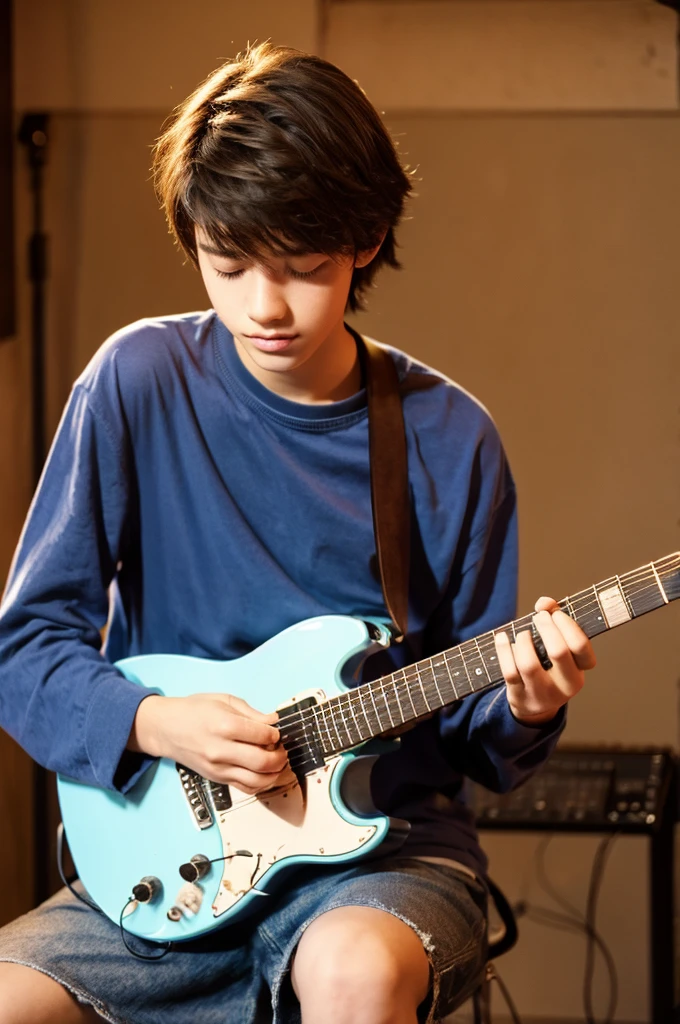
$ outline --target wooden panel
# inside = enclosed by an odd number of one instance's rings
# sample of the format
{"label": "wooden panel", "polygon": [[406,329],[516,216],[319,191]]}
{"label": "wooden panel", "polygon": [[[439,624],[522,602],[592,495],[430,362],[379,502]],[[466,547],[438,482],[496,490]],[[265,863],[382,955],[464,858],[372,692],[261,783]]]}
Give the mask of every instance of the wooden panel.
{"label": "wooden panel", "polygon": [[31,816],[32,810],[31,784],[32,774],[32,762],[7,734],[0,730],[0,764],[2,768],[2,777],[0,781],[0,819],[2,823],[0,845],[0,875],[4,879],[3,898],[0,902],[0,925],[4,924],[30,909],[33,904],[33,857]]}
{"label": "wooden panel", "polygon": [[13,168],[14,128],[12,112],[12,69],[13,59],[10,43],[11,38],[12,8],[10,0],[0,0],[0,341],[13,335],[16,329],[14,249],[13,212]]}
{"label": "wooden panel", "polygon": [[641,110],[677,108],[677,14],[650,0],[457,0],[419,0],[387,2],[356,0],[330,5],[326,30],[324,55],[357,79],[378,108],[396,111],[429,110]]}

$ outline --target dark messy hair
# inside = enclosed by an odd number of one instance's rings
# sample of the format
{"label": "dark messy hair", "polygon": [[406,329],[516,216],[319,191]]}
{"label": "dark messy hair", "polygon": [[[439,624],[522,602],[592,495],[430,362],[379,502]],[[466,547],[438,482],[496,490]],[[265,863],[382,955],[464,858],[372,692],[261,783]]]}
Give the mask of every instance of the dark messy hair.
{"label": "dark messy hair", "polygon": [[354,269],[348,300],[350,310],[362,309],[360,297],[384,263],[399,269],[394,232],[412,184],[400,163],[393,143],[378,114],[357,84],[333,65],[316,56],[263,42],[220,67],[176,110],[154,149],[154,182],[173,234],[193,264],[197,266],[196,226],[223,254],[250,259],[272,252],[280,256],[294,253],[355,254],[375,248],[385,236],[377,256],[366,267]]}

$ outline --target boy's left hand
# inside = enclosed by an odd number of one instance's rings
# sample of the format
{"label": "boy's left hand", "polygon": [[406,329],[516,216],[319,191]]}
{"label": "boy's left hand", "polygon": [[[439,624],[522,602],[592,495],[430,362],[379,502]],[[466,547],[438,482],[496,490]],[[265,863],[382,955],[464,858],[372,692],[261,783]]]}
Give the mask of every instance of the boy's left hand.
{"label": "boy's left hand", "polygon": [[584,672],[595,666],[596,661],[592,646],[588,638],[575,621],[560,609],[556,601],[548,597],[542,597],[536,602],[534,622],[553,666],[548,670],[542,668],[533,644],[530,631],[520,632],[512,644],[505,632],[497,633],[495,637],[499,665],[505,679],[508,703],[515,718],[528,725],[539,725],[552,719],[557,713],[584,685]]}

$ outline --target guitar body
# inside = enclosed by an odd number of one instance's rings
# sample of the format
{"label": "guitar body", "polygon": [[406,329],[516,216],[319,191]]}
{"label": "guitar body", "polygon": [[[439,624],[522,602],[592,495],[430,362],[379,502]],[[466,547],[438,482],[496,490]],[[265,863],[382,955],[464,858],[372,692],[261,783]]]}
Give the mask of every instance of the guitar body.
{"label": "guitar body", "polygon": [[[389,645],[390,633],[385,626],[339,615],[308,619],[286,630],[243,658],[222,662],[167,655],[142,656],[119,661],[118,668],[132,681],[175,698],[201,692],[232,693],[263,712],[278,710],[281,740],[293,769],[285,783],[256,796],[247,796],[233,786],[215,784],[165,758],[155,762],[125,797],[59,776],[58,791],[66,833],[76,867],[91,896],[108,916],[134,934],[158,941],[188,940],[239,919],[263,903],[293,870],[308,864],[344,864],[398,846],[408,834],[408,823],[381,815],[370,802],[370,771],[375,757],[387,749],[380,736],[502,682],[494,635],[501,629],[514,639],[520,631],[531,631],[540,657],[542,645],[531,614],[380,678],[351,688],[361,665],[372,651]],[[680,551],[625,574],[611,577],[558,603],[591,638],[680,598]]]}
{"label": "guitar body", "polygon": [[[291,871],[305,865],[346,863],[403,842],[409,825],[378,813],[370,802],[370,768],[375,758],[366,745],[336,755],[292,777],[287,784],[252,797],[225,785],[215,796],[207,783],[165,758],[155,762],[125,796],[59,776],[58,791],[64,825],[74,863],[90,895],[110,919],[132,933],[156,941],[185,941],[232,922],[261,907],[263,898],[272,894]],[[348,683],[368,654],[389,642],[387,631],[350,617],[326,616],[300,622],[240,659],[224,662],[174,655],[144,655],[119,661],[116,666],[130,680],[175,698],[201,692],[231,693],[264,713],[312,696],[319,703],[348,690]],[[178,869],[198,854],[213,862],[195,883],[185,882]],[[134,886],[149,876],[161,884],[149,902],[129,901]],[[380,638],[369,639],[369,629]]]}

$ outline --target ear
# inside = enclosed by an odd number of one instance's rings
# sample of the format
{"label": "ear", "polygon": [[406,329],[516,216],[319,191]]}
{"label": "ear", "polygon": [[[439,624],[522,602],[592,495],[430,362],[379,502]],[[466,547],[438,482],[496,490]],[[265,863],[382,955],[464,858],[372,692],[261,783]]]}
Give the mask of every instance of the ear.
{"label": "ear", "polygon": [[354,264],[355,268],[362,268],[368,265],[375,258],[381,247],[387,232],[385,231],[380,239],[380,241],[374,248],[357,253]]}

